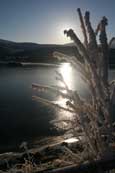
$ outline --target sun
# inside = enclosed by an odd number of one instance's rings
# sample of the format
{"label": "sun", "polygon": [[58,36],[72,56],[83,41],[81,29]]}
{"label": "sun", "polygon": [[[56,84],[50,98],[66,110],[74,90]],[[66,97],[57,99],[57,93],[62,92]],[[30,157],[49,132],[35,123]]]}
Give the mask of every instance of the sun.
{"label": "sun", "polygon": [[[83,41],[83,36],[80,28],[78,27],[76,29],[75,25],[76,24],[71,22],[69,23],[70,22],[66,23],[62,22],[63,23],[59,22],[61,23],[58,23],[56,27],[57,33],[57,38],[59,42],[59,43],[63,44],[72,43],[74,42],[69,38],[71,37],[66,37],[68,36],[64,35],[64,30],[67,30],[72,29],[77,35],[79,39]],[[79,24],[77,25],[79,26]]]}
{"label": "sun", "polygon": [[61,23],[63,24],[58,25],[58,38],[62,44],[66,44],[72,42],[70,38],[65,35],[64,34],[64,30],[68,30],[72,28],[72,25],[70,24],[65,24]]}

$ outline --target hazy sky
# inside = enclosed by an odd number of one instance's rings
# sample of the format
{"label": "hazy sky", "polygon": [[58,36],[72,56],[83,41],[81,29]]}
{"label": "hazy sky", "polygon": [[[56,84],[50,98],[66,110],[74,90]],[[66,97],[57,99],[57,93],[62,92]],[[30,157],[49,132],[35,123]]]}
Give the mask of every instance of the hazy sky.
{"label": "hazy sky", "polygon": [[72,28],[76,31],[79,37],[82,37],[81,34],[79,27],[79,22],[76,10],[79,6],[83,11],[88,10],[90,10],[91,14],[91,18],[93,23],[93,26],[95,26],[101,18],[101,17],[105,15],[109,20],[108,33],[110,38],[115,35],[115,0],[0,0],[0,38],[14,41],[21,42],[25,41],[41,43],[52,43],[61,44],[66,43],[71,41],[65,37],[63,34],[63,30],[65,29]]}

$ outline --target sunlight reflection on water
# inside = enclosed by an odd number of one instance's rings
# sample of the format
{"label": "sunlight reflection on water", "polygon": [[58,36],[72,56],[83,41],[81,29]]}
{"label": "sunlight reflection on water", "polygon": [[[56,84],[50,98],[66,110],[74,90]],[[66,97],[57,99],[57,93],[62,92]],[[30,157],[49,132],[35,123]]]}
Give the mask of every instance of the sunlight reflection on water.
{"label": "sunlight reflection on water", "polygon": [[76,138],[68,138],[70,139],[66,139],[65,142],[70,143],[78,142],[79,140]]}
{"label": "sunlight reflection on water", "polygon": [[72,87],[73,80],[72,77],[72,68],[71,64],[67,63],[63,63],[65,64],[61,65],[60,70],[61,75],[62,75],[64,80],[70,90]]}
{"label": "sunlight reflection on water", "polygon": [[[59,73],[62,75],[63,79],[67,86],[69,90],[72,90],[74,92],[76,89],[79,93],[80,90],[80,94],[82,93],[83,95],[83,91],[82,90],[84,86],[84,83],[80,76],[80,74],[78,70],[73,68],[71,64],[69,63],[66,63],[62,64],[59,70]],[[75,143],[79,141],[79,139],[77,137],[73,136],[73,132],[71,130],[69,131],[68,130],[71,129],[72,125],[72,121],[73,122],[75,117],[75,113],[73,113],[68,111],[62,110],[58,110],[60,111],[56,111],[56,122],[54,119],[54,124],[60,129],[66,130],[68,131],[68,132],[64,134],[65,142],[68,143]],[[66,102],[67,104],[68,99],[61,96],[59,96],[56,102],[56,104],[60,105],[62,107],[71,109],[67,106]],[[58,84],[62,87],[64,87],[64,84],[62,83]],[[67,90],[64,90],[63,93],[66,94],[67,94]]]}
{"label": "sunlight reflection on water", "polygon": [[[62,64],[59,70],[59,72],[62,76],[64,80],[64,81],[68,87],[70,89],[74,88],[73,87],[74,78],[73,69],[71,65],[72,64],[67,63],[63,63],[65,64]],[[72,113],[71,113],[67,111],[59,110],[61,111],[56,112],[56,118],[57,122],[59,119],[60,123],[58,125],[59,129],[60,128],[66,129],[68,125],[68,123],[60,120],[65,119],[72,119],[73,116]],[[56,99],[55,103],[65,108],[67,108],[67,107],[66,103],[68,99],[61,97],[60,95],[57,100]],[[62,87],[64,87],[64,84],[60,82],[59,85]],[[66,90],[61,91],[66,94],[67,93]]]}

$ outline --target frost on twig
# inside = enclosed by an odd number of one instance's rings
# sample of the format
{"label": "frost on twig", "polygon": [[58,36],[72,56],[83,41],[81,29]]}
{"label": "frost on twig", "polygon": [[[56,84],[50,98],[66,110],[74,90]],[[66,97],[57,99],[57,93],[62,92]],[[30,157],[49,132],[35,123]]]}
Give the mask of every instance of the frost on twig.
{"label": "frost on twig", "polygon": [[[81,136],[80,140],[82,144],[84,149],[83,153],[87,153],[87,155],[90,155],[90,159],[98,159],[102,158],[105,153],[110,150],[110,144],[112,141],[112,132],[111,109],[112,97],[115,90],[114,83],[115,83],[113,80],[110,84],[108,81],[108,58],[109,60],[108,45],[106,31],[107,22],[107,18],[103,17],[99,23],[95,32],[91,24],[90,18],[90,14],[87,10],[83,19],[83,17],[80,9],[78,9],[78,14],[80,19],[82,32],[84,37],[84,45],[80,40],[76,34],[72,29],[63,31],[64,33],[74,41],[76,48],[76,52],[75,56],[70,56],[63,54],[59,52],[54,52],[53,56],[59,59],[57,60],[64,60],[72,64],[73,68],[78,69],[82,79],[88,85],[90,92],[91,99],[87,100],[81,97],[77,90],[73,91],[69,89],[61,74],[57,73],[58,77],[57,78],[63,83],[64,87],[48,86],[43,86],[36,84],[32,85],[34,89],[42,90],[46,91],[47,90],[51,90],[52,92],[56,92],[64,98],[66,98],[66,102],[65,106],[61,106],[50,101],[36,96],[33,97],[34,99],[43,103],[49,106],[53,106],[58,109],[69,112],[73,115],[73,119],[65,119],[56,120],[55,123],[60,123],[60,121],[64,122],[68,125],[67,132],[73,133],[73,136],[77,137]],[[100,47],[97,43],[97,38],[99,32],[99,37]],[[73,157],[74,155],[71,151],[67,150]],[[82,159],[75,155],[75,159],[76,158]],[[67,92],[62,92],[65,90]]]}

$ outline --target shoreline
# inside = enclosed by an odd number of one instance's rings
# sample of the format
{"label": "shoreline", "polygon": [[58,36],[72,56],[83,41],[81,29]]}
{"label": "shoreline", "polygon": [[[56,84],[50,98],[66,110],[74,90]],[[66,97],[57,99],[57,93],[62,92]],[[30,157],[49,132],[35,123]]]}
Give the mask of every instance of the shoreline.
{"label": "shoreline", "polygon": [[[14,167],[18,170],[16,171],[23,170],[24,166],[24,164],[26,167],[24,168],[27,168],[27,166],[32,166],[32,170],[37,169],[38,172],[57,168],[66,166],[71,165],[74,163],[74,159],[73,158],[70,162],[65,153],[66,151],[67,153],[66,148],[68,148],[72,149],[73,147],[77,152],[79,149],[79,143],[78,146],[76,141],[76,145],[68,145],[68,147],[66,142],[64,142],[64,138],[61,136],[57,136],[57,138],[55,137],[51,137],[43,139],[35,143],[33,146],[29,147],[28,148],[28,144],[26,142],[22,142],[22,143],[20,146],[20,151],[18,152],[8,152],[0,154],[0,170],[11,171]],[[19,170],[19,166],[20,164],[20,168]],[[26,161],[26,166],[25,164],[25,163]],[[9,164],[9,168],[8,166]]]}
{"label": "shoreline", "polygon": [[4,61],[0,61],[0,66],[11,67],[39,67],[37,66],[44,67],[60,67],[61,63],[52,63],[42,62],[44,63],[38,62],[22,62],[8,61],[9,62]]}
{"label": "shoreline", "polygon": [[[63,63],[68,63],[66,62],[50,62],[52,63],[46,62],[23,62],[9,61],[0,61],[0,66],[1,66],[5,67],[3,66],[8,67],[57,67],[55,68],[61,67],[59,66]],[[115,68],[115,64],[109,64],[109,69],[114,70]]]}

